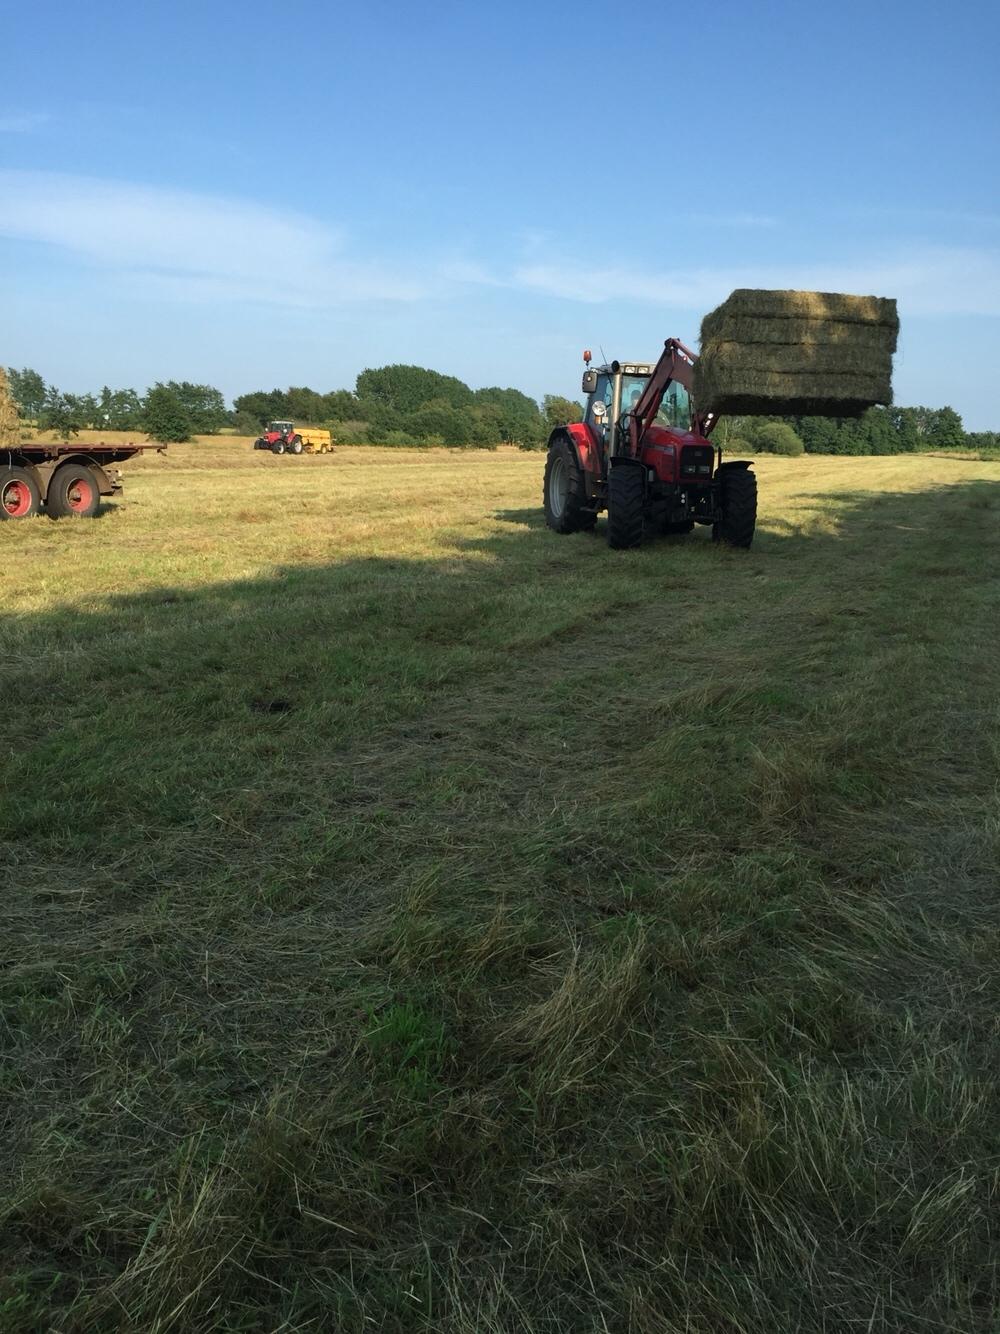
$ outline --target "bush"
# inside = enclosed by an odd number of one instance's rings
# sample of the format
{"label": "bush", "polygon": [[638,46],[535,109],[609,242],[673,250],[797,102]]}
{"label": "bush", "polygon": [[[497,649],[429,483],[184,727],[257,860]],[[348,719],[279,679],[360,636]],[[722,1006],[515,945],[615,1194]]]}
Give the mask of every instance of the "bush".
{"label": "bush", "polygon": [[788,457],[797,457],[805,453],[804,443],[792,427],[782,422],[767,422],[756,429],[753,434],[752,443],[757,449]]}
{"label": "bush", "polygon": [[335,444],[354,445],[377,443],[366,421],[360,420],[345,420],[329,424],[332,440]]}

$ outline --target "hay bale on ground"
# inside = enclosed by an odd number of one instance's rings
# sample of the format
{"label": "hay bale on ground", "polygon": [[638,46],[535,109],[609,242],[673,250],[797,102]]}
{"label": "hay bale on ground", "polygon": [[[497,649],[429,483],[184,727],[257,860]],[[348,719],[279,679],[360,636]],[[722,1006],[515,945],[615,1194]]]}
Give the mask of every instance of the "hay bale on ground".
{"label": "hay bale on ground", "polygon": [[694,394],[700,409],[751,415],[808,415],[857,416],[873,405],[892,401],[891,372],[899,325],[894,299],[834,293],[738,289],[702,322],[700,355],[694,370]]}

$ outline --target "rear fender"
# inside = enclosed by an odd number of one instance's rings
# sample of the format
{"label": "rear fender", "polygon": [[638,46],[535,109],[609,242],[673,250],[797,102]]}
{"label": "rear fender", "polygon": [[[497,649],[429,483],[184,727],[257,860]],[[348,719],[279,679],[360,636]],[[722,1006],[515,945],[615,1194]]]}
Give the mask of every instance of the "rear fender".
{"label": "rear fender", "polygon": [[102,464],[95,459],[83,453],[61,459],[55,471],[67,464],[75,464],[89,468],[95,474],[100,494],[105,495],[110,495],[121,488],[116,481],[111,477]]}
{"label": "rear fender", "polygon": [[552,432],[549,442],[550,446],[558,437],[568,438],[576,453],[577,459],[587,481],[588,491],[599,480],[601,473],[601,451],[598,439],[590,427],[583,423],[571,423]]}

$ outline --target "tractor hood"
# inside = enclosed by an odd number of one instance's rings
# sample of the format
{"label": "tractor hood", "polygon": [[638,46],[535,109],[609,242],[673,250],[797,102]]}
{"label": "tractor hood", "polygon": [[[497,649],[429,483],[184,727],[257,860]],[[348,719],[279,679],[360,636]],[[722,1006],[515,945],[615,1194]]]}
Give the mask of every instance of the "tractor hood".
{"label": "tractor hood", "polygon": [[705,445],[711,443],[698,433],[654,424],[649,427],[643,439],[643,445],[648,446],[673,446],[676,450],[688,445]]}

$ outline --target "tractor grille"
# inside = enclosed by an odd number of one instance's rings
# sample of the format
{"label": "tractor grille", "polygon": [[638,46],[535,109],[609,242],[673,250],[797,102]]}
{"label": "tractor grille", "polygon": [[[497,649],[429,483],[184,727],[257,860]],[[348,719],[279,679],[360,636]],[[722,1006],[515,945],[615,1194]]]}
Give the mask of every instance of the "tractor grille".
{"label": "tractor grille", "polygon": [[709,479],[711,475],[714,451],[711,445],[685,446],[681,454],[680,473],[682,477]]}

